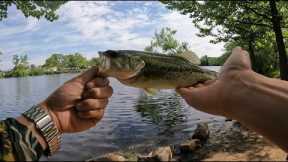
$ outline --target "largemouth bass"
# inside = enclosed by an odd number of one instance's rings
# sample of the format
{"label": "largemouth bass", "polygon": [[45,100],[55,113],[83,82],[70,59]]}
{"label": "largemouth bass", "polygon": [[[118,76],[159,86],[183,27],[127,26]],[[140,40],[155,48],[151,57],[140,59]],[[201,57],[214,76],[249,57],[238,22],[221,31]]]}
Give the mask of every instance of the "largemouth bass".
{"label": "largemouth bass", "polygon": [[103,52],[99,52],[100,57],[99,58],[100,63],[99,66],[100,71],[107,76],[114,77],[124,84],[130,86],[139,88],[143,88],[148,94],[154,94],[160,89],[174,89],[178,87],[184,87],[193,85],[197,83],[206,81],[207,80],[215,79],[217,75],[216,72],[201,68],[198,65],[200,62],[199,58],[193,53],[188,51],[184,53],[177,55],[168,55],[151,53],[147,52],[127,50],[110,50]]}

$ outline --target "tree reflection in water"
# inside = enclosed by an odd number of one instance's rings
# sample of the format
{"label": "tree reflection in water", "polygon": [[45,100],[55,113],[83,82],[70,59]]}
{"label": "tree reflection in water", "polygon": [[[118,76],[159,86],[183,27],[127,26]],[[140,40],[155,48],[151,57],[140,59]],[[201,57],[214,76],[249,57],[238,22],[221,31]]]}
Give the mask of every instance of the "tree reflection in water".
{"label": "tree reflection in water", "polygon": [[141,94],[138,99],[136,105],[136,111],[139,112],[144,122],[148,123],[147,122],[157,126],[159,129],[159,134],[164,134],[171,135],[175,132],[173,130],[177,127],[186,122],[185,117],[185,113],[183,104],[181,104],[181,100],[179,96],[175,92],[171,93],[172,92],[162,91],[164,92],[160,92],[155,96],[148,96],[144,94]]}

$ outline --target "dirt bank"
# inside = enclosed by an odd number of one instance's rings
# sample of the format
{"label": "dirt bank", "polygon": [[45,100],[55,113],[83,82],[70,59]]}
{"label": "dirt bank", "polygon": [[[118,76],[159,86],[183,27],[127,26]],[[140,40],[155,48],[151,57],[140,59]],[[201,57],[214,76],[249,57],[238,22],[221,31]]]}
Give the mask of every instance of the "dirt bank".
{"label": "dirt bank", "polygon": [[270,160],[277,161],[283,161],[286,157],[286,153],[283,151],[281,149],[265,139],[261,136],[253,131],[249,130],[237,123],[233,122],[225,122],[224,124],[218,125],[211,125],[210,128],[212,127],[210,137],[207,144],[203,147],[196,151],[194,155],[192,155],[194,160],[195,159],[209,161],[266,161]]}
{"label": "dirt bank", "polygon": [[[210,136],[207,142],[203,146],[192,153],[188,153],[177,155],[173,155],[172,161],[236,161],[284,161],[286,158],[286,153],[276,146],[265,139],[260,135],[252,131],[247,129],[239,123],[232,121],[226,122],[213,122],[209,124]],[[142,153],[136,152],[131,152],[127,151],[123,152],[117,152],[127,160],[132,161],[137,161],[137,156],[141,155],[146,155],[153,150],[148,150]],[[173,148],[173,146],[170,147]]]}

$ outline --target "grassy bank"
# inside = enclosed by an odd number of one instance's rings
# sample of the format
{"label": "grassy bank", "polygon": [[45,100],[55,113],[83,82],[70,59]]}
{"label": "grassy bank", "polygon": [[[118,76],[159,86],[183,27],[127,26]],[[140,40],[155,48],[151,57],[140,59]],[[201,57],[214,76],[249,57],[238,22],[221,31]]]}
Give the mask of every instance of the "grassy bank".
{"label": "grassy bank", "polygon": [[60,74],[65,73],[79,73],[86,70],[87,69],[71,69],[59,70],[55,71],[47,70],[38,68],[36,69],[28,69],[24,71],[17,71],[13,70],[4,72],[0,72],[0,79],[2,78],[19,77],[35,76],[46,75]]}

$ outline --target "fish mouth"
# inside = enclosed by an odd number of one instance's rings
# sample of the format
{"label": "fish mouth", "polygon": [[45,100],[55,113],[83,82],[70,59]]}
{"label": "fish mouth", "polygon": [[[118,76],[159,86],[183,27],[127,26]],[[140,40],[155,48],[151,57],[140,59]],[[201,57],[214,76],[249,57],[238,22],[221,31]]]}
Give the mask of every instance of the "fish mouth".
{"label": "fish mouth", "polygon": [[106,53],[100,52],[99,53],[99,62],[100,62],[99,66],[100,70],[104,72],[108,70],[110,68],[111,62],[111,61],[109,57],[104,54]]}
{"label": "fish mouth", "polygon": [[112,59],[109,54],[108,54],[104,52],[99,52],[99,69],[100,73],[101,73],[107,76],[111,76],[117,78],[119,81],[128,83],[134,80],[135,77],[128,77],[124,74],[119,71],[115,71],[115,69],[113,69],[111,61],[112,61]]}

